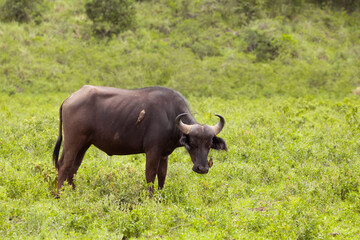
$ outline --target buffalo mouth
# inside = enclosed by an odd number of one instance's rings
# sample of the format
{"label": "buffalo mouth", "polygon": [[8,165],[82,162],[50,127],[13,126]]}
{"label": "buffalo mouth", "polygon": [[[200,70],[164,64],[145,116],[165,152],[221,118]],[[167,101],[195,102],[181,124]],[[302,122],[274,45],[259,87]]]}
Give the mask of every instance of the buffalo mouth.
{"label": "buffalo mouth", "polygon": [[199,174],[207,174],[209,170],[209,167],[195,166],[194,164],[193,169],[193,171]]}

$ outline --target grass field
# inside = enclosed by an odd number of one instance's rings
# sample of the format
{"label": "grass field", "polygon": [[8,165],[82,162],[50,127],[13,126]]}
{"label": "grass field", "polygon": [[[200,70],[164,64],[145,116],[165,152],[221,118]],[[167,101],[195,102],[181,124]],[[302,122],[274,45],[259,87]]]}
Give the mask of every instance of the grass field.
{"label": "grass field", "polygon": [[[91,34],[91,21],[87,19],[84,8],[86,1],[47,1],[41,22],[31,21],[27,23],[1,22],[0,28],[0,239],[299,239],[360,239],[360,131],[359,96],[352,93],[360,83],[360,16],[358,9],[350,13],[334,8],[309,4],[296,8],[279,0],[272,6],[260,3],[268,1],[253,1],[253,16],[246,15],[240,1],[207,1],[165,0],[136,2],[136,27],[111,38],[99,39]],[[145,176],[145,155],[109,156],[93,147],[89,149],[75,179],[76,191],[66,184],[59,199],[53,199],[58,175],[52,164],[52,153],[58,134],[59,108],[62,101],[84,84],[103,85],[126,88],[160,85],[178,90],[187,98],[194,116],[201,123],[215,124],[218,120],[214,113],[223,115],[227,121],[220,135],[228,144],[228,152],[210,151],[215,163],[206,176],[193,173],[190,156],[182,147],[170,155],[167,179],[163,191],[155,191],[153,198],[149,198]],[[239,12],[232,12],[232,4],[237,4]]]}
{"label": "grass field", "polygon": [[358,103],[357,98],[347,98],[341,101],[299,98],[250,100],[246,99],[226,100],[214,98],[189,98],[193,111],[200,122],[216,122],[216,118],[208,115],[217,112],[226,116],[226,126],[221,135],[228,143],[229,151],[225,153],[212,151],[214,166],[208,175],[198,175],[191,170],[192,166],[190,158],[184,149],[178,149],[171,155],[166,185],[163,191],[156,191],[153,198],[149,200],[144,174],[144,155],[110,157],[95,148],[89,150],[76,177],[77,190],[73,191],[69,186],[65,187],[60,200],[54,200],[56,172],[51,163],[51,154],[57,135],[58,116],[57,112],[64,95],[26,95],[2,96],[0,110],[2,120],[1,137],[1,176],[0,180],[1,218],[1,234],[3,238],[58,238],[87,238],[91,239],[132,237],[151,238],[170,238],[237,239],[242,238],[327,239],[333,236],[345,239],[356,239],[359,235],[359,140]]}

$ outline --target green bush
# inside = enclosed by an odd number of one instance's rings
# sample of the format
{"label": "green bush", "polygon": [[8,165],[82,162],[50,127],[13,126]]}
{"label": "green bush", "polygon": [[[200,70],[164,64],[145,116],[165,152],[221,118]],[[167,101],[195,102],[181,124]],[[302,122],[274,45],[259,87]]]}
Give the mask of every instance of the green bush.
{"label": "green bush", "polygon": [[236,0],[235,2],[235,6],[234,11],[235,15],[239,20],[237,21],[241,24],[246,24],[253,20],[257,19],[261,17],[261,13],[263,6],[263,1],[261,0],[246,0],[248,1],[240,0]]}
{"label": "green bush", "polygon": [[249,27],[244,29],[244,32],[240,34],[242,34],[246,43],[245,48],[245,52],[253,52],[256,57],[256,62],[262,62],[275,59],[281,57],[280,59],[298,57],[298,44],[297,40],[293,38],[293,36],[289,34],[285,34],[279,23],[279,22],[268,19],[263,20],[259,20],[251,23]]}
{"label": "green bush", "polygon": [[1,8],[0,13],[2,17],[2,20],[7,21],[12,21],[14,20],[20,22],[27,22],[33,19],[37,22],[40,22],[41,18],[41,12],[40,8],[43,1],[44,0],[7,0]]}
{"label": "green bush", "polygon": [[256,56],[256,61],[261,61],[274,60],[279,54],[279,46],[276,34],[274,34],[268,26],[266,22],[260,24],[257,26],[249,28],[245,31],[245,41],[247,42],[247,46],[246,51],[249,52],[253,52]]}
{"label": "green bush", "polygon": [[328,6],[334,8],[342,8],[348,11],[348,12],[352,12],[359,8],[360,6],[360,5],[359,1],[355,0],[307,0],[311,3],[320,4],[318,5],[324,6]]}
{"label": "green bush", "polygon": [[264,6],[270,16],[284,16],[290,19],[294,19],[299,13],[303,12],[306,6],[305,2],[307,1],[305,0],[295,0],[291,1],[285,0],[267,0]]}
{"label": "green bush", "polygon": [[118,34],[134,26],[135,20],[135,5],[133,0],[93,0],[86,4],[86,13],[88,17],[92,20],[93,24],[93,30],[95,34],[101,37],[104,37]]}

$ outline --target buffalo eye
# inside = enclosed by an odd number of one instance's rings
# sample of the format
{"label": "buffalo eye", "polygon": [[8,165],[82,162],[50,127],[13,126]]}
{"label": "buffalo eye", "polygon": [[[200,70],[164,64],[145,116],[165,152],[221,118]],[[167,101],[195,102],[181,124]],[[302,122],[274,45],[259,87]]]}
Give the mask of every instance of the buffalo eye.
{"label": "buffalo eye", "polygon": [[192,148],[196,148],[197,146],[197,145],[194,141],[190,140],[189,142],[189,146]]}
{"label": "buffalo eye", "polygon": [[179,141],[182,146],[186,146],[185,147],[188,151],[191,147],[190,146],[190,141],[188,136],[187,135],[183,135],[180,139]]}

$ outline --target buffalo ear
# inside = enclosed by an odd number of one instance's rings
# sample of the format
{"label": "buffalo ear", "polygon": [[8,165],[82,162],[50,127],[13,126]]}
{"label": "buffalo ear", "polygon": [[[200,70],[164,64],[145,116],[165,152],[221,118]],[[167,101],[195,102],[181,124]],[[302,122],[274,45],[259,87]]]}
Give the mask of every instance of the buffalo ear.
{"label": "buffalo ear", "polygon": [[183,134],[180,139],[179,142],[181,146],[186,146],[184,147],[188,150],[190,149],[189,140],[188,136]]}
{"label": "buffalo ear", "polygon": [[212,140],[212,143],[211,148],[215,149],[216,150],[223,150],[227,151],[227,147],[225,142],[222,138],[214,136]]}

